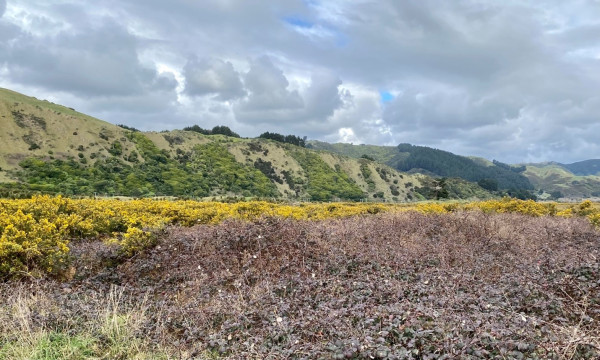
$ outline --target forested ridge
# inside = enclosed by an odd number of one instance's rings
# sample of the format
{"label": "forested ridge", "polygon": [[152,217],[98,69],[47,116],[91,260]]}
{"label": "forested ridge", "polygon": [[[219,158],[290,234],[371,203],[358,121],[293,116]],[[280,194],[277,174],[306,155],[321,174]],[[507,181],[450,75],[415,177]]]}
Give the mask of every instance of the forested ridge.
{"label": "forested ridge", "polygon": [[398,152],[408,154],[408,156],[396,159],[394,163],[390,165],[401,171],[409,171],[415,169],[423,169],[444,177],[458,177],[475,182],[485,179],[492,179],[496,181],[499,189],[520,189],[531,190],[533,187],[527,178],[519,173],[526,169],[523,167],[515,167],[496,161],[493,162],[494,166],[483,166],[466,157],[461,156],[445,151],[422,146],[418,146],[407,144],[400,144],[397,148]]}

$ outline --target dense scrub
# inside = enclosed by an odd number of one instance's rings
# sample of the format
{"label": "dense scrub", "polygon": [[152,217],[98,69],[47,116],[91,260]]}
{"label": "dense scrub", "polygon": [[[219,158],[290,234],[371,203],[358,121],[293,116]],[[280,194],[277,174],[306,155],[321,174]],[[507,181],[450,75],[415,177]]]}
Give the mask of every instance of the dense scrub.
{"label": "dense scrub", "polygon": [[491,213],[518,213],[534,216],[554,215],[563,217],[584,216],[594,225],[600,225],[600,211],[589,201],[558,211],[556,204],[506,199],[463,204],[455,203],[424,203],[411,206],[407,205],[352,203],[308,204],[293,205],[253,201],[229,204],[214,202],[140,200],[103,200],[83,199],[77,200],[59,197],[38,196],[31,199],[15,200],[0,200],[0,278],[49,274],[60,276],[71,274],[70,242],[83,240],[92,237],[103,239],[108,246],[116,247],[123,256],[131,256],[154,245],[156,234],[169,225],[192,226],[198,224],[215,224],[227,219],[255,220],[264,217],[272,217],[316,220],[366,214],[415,210],[424,213],[448,213],[463,209]]}
{"label": "dense scrub", "polygon": [[61,276],[70,274],[70,243],[94,237],[104,240],[106,246],[115,247],[123,256],[130,256],[153,245],[156,233],[170,225],[192,226],[198,224],[218,223],[229,218],[252,220],[264,216],[286,217],[300,219],[320,219],[386,211],[397,208],[389,205],[375,204],[306,204],[298,206],[261,202],[220,203],[215,202],[139,200],[122,201],[118,200],[71,199],[59,197],[39,196],[31,199],[15,200],[0,200],[0,279],[8,277],[39,276],[45,274]]}
{"label": "dense scrub", "polygon": [[193,197],[205,197],[218,192],[223,194],[232,193],[244,196],[267,197],[274,197],[278,195],[275,185],[263,174],[253,167],[237,162],[224,146],[214,143],[196,146],[190,151],[180,151],[173,157],[164,149],[160,149],[149,139],[140,132],[132,132],[128,134],[131,141],[135,143],[143,162],[138,159],[138,153],[134,151],[127,155],[123,154],[121,142],[115,141],[109,151],[112,157],[96,160],[92,166],[88,166],[78,161],[57,159],[50,161],[32,158],[25,159],[20,164],[22,170],[17,172],[18,178],[26,184],[29,190],[53,194],[73,195],[98,193],[103,194],[133,196],[153,196],[158,194]]}
{"label": "dense scrub", "polygon": [[312,201],[329,201],[337,199],[361,200],[366,196],[358,185],[345,173],[339,169],[333,169],[320,157],[314,153],[297,151],[293,151],[292,155],[302,167],[306,173],[308,179],[305,190],[310,196]]}
{"label": "dense scrub", "polygon": [[[157,239],[159,245],[118,265],[110,261],[114,255],[97,241],[73,243],[77,275],[67,282],[38,281],[23,286],[10,282],[0,286],[0,299],[5,305],[0,312],[0,343],[10,350],[18,346],[15,331],[68,336],[79,339],[105,337],[104,316],[108,307],[123,323],[137,314],[128,339],[142,350],[170,353],[173,358],[366,359],[442,359],[446,358],[547,359],[573,358],[588,359],[600,357],[600,233],[583,217],[535,216],[536,203],[508,203],[493,209],[491,201],[479,211],[455,210],[451,213],[441,213],[432,205],[427,207],[429,214],[412,211],[313,221],[269,217],[250,222],[231,218],[218,225],[197,225],[190,228],[172,227]],[[507,212],[518,207],[533,212],[529,215]],[[570,211],[587,212],[590,208],[583,205]],[[114,300],[115,291],[122,300]]]}
{"label": "dense scrub", "polygon": [[366,155],[399,171],[415,171],[428,173],[443,177],[456,177],[475,182],[485,179],[494,181],[500,190],[516,189],[521,190],[533,190],[532,184],[522,173],[526,168],[512,166],[496,161],[491,164],[483,164],[470,158],[453,154],[449,152],[432,148],[407,144],[401,144],[395,147],[385,146],[343,144],[343,143],[332,144],[311,140],[307,147],[334,152],[351,157],[360,158]]}

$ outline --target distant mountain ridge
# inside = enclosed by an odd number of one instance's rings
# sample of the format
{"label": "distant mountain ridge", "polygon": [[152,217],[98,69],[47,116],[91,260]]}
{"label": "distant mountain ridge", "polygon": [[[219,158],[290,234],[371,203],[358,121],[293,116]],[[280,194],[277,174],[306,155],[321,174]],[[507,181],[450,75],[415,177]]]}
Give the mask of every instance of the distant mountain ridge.
{"label": "distant mountain ridge", "polygon": [[554,162],[531,164],[526,164],[526,170],[523,174],[530,180],[538,192],[541,191],[546,194],[550,194],[552,198],[596,198],[600,197],[600,175],[593,175],[593,168],[586,167],[587,165],[596,163],[597,159],[569,164],[562,164]]}
{"label": "distant mountain ridge", "polygon": [[559,165],[567,169],[574,174],[579,176],[598,175],[600,176],[600,159],[591,159],[568,164],[561,164]]}
{"label": "distant mountain ridge", "polygon": [[[332,144],[316,141],[309,141],[309,146],[315,149],[320,149],[358,158],[365,156],[371,157],[400,171],[412,173],[424,173],[432,176],[445,177],[459,177],[469,181],[475,181],[490,185],[497,184],[499,189],[514,189],[533,192],[541,199],[570,197],[575,198],[587,198],[600,197],[600,160],[594,159],[577,162],[570,164],[562,164],[555,162],[511,165],[476,157],[467,157],[456,155],[446,151],[426,147],[407,144],[401,144],[397,146],[355,145],[342,143]],[[487,180],[493,180],[492,184]]]}

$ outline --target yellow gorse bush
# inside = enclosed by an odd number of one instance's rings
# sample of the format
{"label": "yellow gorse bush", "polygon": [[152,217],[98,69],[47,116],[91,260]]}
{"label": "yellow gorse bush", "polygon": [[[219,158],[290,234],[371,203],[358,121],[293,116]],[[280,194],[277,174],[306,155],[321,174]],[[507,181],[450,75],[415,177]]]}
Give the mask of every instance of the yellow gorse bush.
{"label": "yellow gorse bush", "polygon": [[259,201],[232,203],[158,200],[74,199],[60,197],[38,196],[30,199],[16,200],[0,199],[0,278],[26,272],[35,276],[45,273],[59,274],[67,268],[69,263],[69,242],[84,238],[97,237],[117,245],[123,255],[130,256],[154,244],[156,240],[155,231],[170,225],[191,226],[198,224],[215,224],[230,218],[252,221],[263,216],[280,217],[301,220],[318,220],[395,211],[416,211],[428,214],[441,214],[460,210],[481,211],[488,213],[519,213],[534,216],[586,216],[595,226],[600,226],[600,212],[589,200],[558,212],[555,204],[510,199],[494,200],[464,204],[456,203],[427,203],[412,205],[357,203],[304,203],[296,205],[274,203]]}

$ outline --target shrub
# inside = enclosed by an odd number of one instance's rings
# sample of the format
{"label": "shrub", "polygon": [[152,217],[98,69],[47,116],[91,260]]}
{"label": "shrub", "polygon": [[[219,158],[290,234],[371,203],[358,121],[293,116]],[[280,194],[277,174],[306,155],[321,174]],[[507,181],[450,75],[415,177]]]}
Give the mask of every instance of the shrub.
{"label": "shrub", "polygon": [[59,274],[67,267],[69,250],[66,235],[68,229],[57,225],[44,217],[36,219],[32,213],[26,213],[19,209],[12,214],[4,213],[0,220],[0,275],[14,276],[20,274],[31,274],[38,275],[42,273]]}
{"label": "shrub", "polygon": [[151,232],[140,229],[136,227],[130,227],[122,236],[121,240],[117,242],[120,247],[119,250],[122,254],[129,257],[141,251],[151,247],[156,243],[156,236]]}

